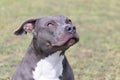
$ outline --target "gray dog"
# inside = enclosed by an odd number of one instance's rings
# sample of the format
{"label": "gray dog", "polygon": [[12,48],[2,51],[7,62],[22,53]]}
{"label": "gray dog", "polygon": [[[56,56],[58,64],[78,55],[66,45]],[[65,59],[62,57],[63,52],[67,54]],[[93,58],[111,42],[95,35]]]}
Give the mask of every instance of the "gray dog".
{"label": "gray dog", "polygon": [[16,35],[26,34],[29,32],[31,32],[33,34],[33,38],[26,52],[26,53],[18,67],[12,78],[12,80],[74,80],[73,72],[67,60],[65,55],[65,51],[71,46],[80,40],[76,31],[76,27],[72,24],[71,20],[66,17],[62,15],[55,15],[53,16],[49,16],[35,19],[31,19],[24,22],[18,30],[16,31],[15,32]]}

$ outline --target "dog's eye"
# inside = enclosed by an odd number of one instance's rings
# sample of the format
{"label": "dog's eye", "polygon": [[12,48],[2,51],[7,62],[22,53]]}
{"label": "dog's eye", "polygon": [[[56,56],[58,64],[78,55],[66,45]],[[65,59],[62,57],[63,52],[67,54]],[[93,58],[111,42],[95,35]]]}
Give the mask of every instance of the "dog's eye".
{"label": "dog's eye", "polygon": [[72,20],[68,19],[69,22],[72,22],[70,21]]}
{"label": "dog's eye", "polygon": [[54,24],[50,22],[46,24],[48,25],[46,26],[53,26]]}
{"label": "dog's eye", "polygon": [[56,24],[57,23],[53,20],[52,20],[48,22],[47,25],[48,26],[55,26]]}
{"label": "dog's eye", "polygon": [[70,19],[66,19],[65,23],[68,24],[72,24],[72,21]]}

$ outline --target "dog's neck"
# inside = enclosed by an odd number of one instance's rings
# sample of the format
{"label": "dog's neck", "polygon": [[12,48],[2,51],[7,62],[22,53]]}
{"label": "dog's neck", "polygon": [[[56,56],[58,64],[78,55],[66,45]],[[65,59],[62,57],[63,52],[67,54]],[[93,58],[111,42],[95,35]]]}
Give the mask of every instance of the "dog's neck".
{"label": "dog's neck", "polygon": [[33,72],[33,76],[34,80],[60,80],[59,77],[62,76],[63,68],[63,67],[62,63],[64,59],[64,55],[61,55],[61,52],[63,51],[58,51],[52,54],[47,57],[45,57],[45,58],[40,60],[40,61],[37,62],[35,69]]}

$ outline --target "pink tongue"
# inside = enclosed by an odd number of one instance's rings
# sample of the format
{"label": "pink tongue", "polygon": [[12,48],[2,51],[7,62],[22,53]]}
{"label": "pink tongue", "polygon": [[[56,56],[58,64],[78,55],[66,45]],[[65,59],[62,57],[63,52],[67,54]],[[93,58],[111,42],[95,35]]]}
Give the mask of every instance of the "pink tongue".
{"label": "pink tongue", "polygon": [[71,45],[75,43],[75,40],[74,39],[70,39],[68,43],[68,45]]}

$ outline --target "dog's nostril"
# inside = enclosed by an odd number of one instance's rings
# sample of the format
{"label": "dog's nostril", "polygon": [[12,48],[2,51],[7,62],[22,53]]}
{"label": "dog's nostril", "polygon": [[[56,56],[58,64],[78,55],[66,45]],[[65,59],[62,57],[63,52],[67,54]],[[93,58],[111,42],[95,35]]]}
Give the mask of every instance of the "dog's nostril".
{"label": "dog's nostril", "polygon": [[67,27],[69,28],[66,30],[71,31],[72,30],[71,27]]}
{"label": "dog's nostril", "polygon": [[68,26],[66,26],[65,29],[67,31],[71,31],[72,29],[72,27]]}
{"label": "dog's nostril", "polygon": [[77,27],[73,26],[73,30],[76,30],[76,28]]}

